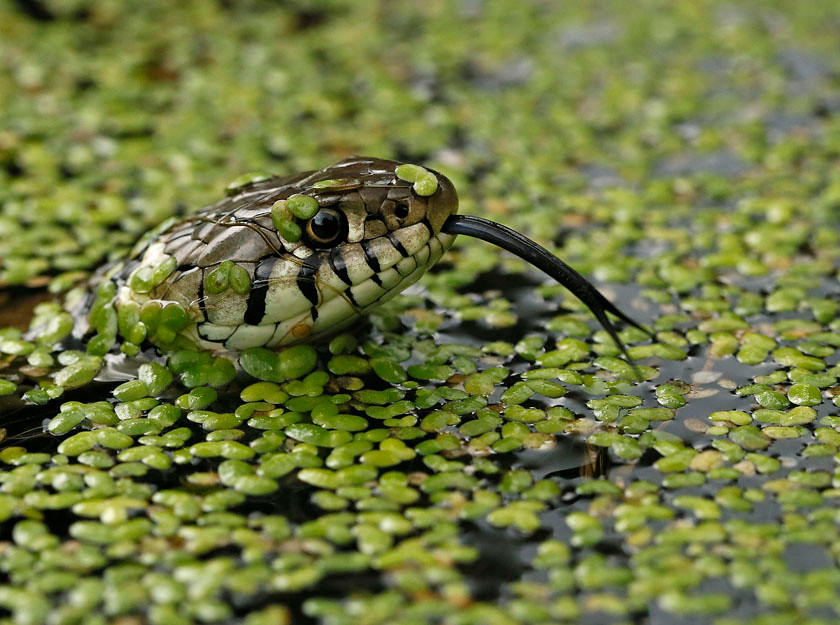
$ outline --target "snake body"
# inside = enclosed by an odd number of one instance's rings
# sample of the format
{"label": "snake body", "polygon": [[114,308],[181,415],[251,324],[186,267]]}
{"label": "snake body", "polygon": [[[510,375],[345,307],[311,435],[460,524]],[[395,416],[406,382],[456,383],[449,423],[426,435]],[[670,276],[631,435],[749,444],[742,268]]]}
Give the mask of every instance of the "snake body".
{"label": "snake body", "polygon": [[[440,231],[445,220],[458,209],[458,200],[453,186],[442,174],[426,173],[435,192],[425,195],[416,192],[417,186],[395,175],[400,162],[355,156],[320,170],[283,177],[273,177],[239,187],[227,198],[165,228],[138,250],[134,259],[123,268],[116,299],[117,307],[133,302],[141,306],[149,302],[174,303],[185,309],[193,322],[182,332],[200,348],[238,350],[259,346],[275,347],[327,337],[353,323],[371,307],[390,299],[419,279],[448,249],[455,237]],[[293,216],[292,232],[301,232],[300,239],[279,232],[271,212],[293,197],[316,200],[318,213],[306,221]],[[133,288],[131,277],[137,272],[167,265],[174,268],[168,276],[150,289]],[[236,272],[239,288],[209,288],[218,269]]]}

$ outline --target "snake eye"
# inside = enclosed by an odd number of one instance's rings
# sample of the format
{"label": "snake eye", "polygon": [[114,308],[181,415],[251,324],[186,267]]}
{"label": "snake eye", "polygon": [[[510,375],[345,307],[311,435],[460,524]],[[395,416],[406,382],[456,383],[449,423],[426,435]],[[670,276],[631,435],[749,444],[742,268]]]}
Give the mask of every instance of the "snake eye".
{"label": "snake eye", "polygon": [[332,247],[339,243],[345,238],[347,229],[346,220],[342,213],[330,208],[323,208],[313,217],[307,222],[305,229],[308,241],[313,247]]}

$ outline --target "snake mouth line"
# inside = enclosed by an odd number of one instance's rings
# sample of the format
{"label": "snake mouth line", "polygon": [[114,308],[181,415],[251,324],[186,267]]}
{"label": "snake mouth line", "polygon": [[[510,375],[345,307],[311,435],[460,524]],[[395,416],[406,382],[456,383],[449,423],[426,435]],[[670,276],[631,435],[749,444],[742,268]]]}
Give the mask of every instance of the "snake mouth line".
{"label": "snake mouth line", "polygon": [[567,264],[543,247],[519,233],[501,224],[480,217],[453,214],[444,222],[441,232],[452,235],[461,235],[470,236],[493,244],[515,255],[544,272],[567,288],[589,308],[629,361],[629,356],[613,322],[607,315],[607,312],[650,335],[650,331],[621,311],[601,293],[583,276]]}

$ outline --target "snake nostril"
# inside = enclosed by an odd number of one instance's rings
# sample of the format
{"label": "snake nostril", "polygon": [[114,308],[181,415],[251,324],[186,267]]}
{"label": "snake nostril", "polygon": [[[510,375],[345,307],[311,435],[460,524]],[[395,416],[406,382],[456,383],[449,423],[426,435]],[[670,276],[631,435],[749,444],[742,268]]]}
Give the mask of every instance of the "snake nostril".
{"label": "snake nostril", "polygon": [[394,216],[399,219],[405,219],[409,214],[409,207],[404,204],[398,204],[394,209]]}

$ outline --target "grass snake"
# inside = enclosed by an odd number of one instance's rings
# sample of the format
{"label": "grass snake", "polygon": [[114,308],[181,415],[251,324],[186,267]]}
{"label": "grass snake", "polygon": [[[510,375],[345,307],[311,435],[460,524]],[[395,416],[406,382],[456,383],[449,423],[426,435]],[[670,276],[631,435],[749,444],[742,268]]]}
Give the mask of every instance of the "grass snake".
{"label": "grass snake", "polygon": [[[372,307],[389,300],[414,283],[441,258],[458,234],[475,237],[502,247],[550,275],[582,300],[626,355],[625,349],[607,312],[636,327],[642,327],[616,307],[579,273],[536,243],[509,228],[480,217],[458,215],[458,197],[452,182],[434,170],[377,158],[352,157],[320,170],[279,177],[249,176],[233,184],[223,200],[185,218],[168,220],[138,243],[130,259],[106,272],[116,307],[144,310],[152,306],[180,309],[184,322],[173,326],[183,341],[211,350],[240,350],[260,346],[272,348],[329,337],[353,324]],[[163,335],[163,344],[176,338]]]}

